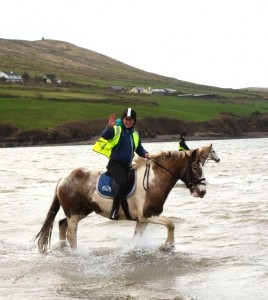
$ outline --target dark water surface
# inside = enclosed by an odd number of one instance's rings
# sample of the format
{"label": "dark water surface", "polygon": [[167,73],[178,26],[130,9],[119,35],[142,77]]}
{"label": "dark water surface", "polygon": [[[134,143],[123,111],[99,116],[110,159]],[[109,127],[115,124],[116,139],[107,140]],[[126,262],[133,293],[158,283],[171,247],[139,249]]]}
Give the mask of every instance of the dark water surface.
{"label": "dark water surface", "polygon": [[[78,250],[73,253],[68,250],[61,252],[58,248],[58,228],[57,223],[63,216],[62,210],[57,215],[52,238],[52,252],[46,255],[39,255],[36,244],[31,241],[40,229],[50,205],[56,184],[59,178],[73,168],[84,166],[104,170],[107,160],[91,151],[91,146],[71,146],[39,147],[0,149],[0,229],[0,299],[124,299],[128,300],[145,299],[224,299],[228,300],[237,299],[261,300],[268,299],[268,180],[268,139],[212,141],[221,159],[221,163],[208,162],[204,169],[208,183],[206,196],[202,199],[191,197],[184,185],[178,182],[168,197],[163,214],[171,218],[175,225],[175,249],[170,252],[162,252],[157,249],[166,239],[166,229],[156,225],[149,225],[142,238],[133,238],[135,222],[115,222],[93,214],[80,222],[78,230]],[[151,152],[176,149],[177,143],[151,143],[143,145]],[[210,143],[211,141],[193,141],[188,143],[191,148],[201,147]]]}

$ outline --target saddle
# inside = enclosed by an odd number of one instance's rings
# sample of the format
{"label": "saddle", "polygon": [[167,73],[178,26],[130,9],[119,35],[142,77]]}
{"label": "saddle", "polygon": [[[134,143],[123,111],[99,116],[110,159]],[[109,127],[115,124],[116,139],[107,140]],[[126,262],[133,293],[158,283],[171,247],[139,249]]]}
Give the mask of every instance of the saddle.
{"label": "saddle", "polygon": [[[96,188],[98,193],[101,197],[108,198],[113,198],[112,183],[112,178],[109,173],[110,172],[103,172],[99,177],[96,184]],[[128,173],[128,181],[129,183],[128,188],[127,197],[129,197],[134,193],[136,186],[136,174],[135,170],[131,169]]]}

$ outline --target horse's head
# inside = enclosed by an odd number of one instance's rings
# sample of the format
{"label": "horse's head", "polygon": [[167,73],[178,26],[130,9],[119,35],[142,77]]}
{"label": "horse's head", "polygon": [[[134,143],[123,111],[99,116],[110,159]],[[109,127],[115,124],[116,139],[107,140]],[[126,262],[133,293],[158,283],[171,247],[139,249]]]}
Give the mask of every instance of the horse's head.
{"label": "horse's head", "polygon": [[212,146],[212,144],[210,144],[210,145],[199,148],[199,153],[200,161],[203,167],[207,160],[212,160],[216,162],[217,164],[220,160],[220,159],[216,152]]}
{"label": "horse's head", "polygon": [[220,162],[220,159],[218,155],[212,146],[212,145],[211,143],[211,148],[209,154],[207,158],[209,160],[213,160],[217,163]]}
{"label": "horse's head", "polygon": [[[199,149],[196,149],[192,151],[179,151],[175,150],[171,151],[163,151],[159,153],[150,156],[149,160],[153,162],[153,169],[156,177],[156,173],[160,184],[165,183],[167,186],[172,187],[178,179],[182,180],[190,191],[192,196],[197,197],[204,197],[206,190],[206,181],[203,174],[203,170],[201,165],[201,161],[199,155]],[[141,164],[141,159],[144,163],[144,159],[139,158],[136,162],[136,166],[133,167],[136,168]],[[146,170],[144,177],[148,174],[147,169]],[[146,164],[146,168],[151,166]]]}
{"label": "horse's head", "polygon": [[206,180],[204,177],[203,169],[201,165],[201,163],[199,149],[194,149],[196,150],[191,151],[189,155],[187,156],[187,160],[185,170],[183,175],[181,179],[186,185],[187,187],[190,191],[191,195],[195,197],[199,197],[203,198],[206,193]]}

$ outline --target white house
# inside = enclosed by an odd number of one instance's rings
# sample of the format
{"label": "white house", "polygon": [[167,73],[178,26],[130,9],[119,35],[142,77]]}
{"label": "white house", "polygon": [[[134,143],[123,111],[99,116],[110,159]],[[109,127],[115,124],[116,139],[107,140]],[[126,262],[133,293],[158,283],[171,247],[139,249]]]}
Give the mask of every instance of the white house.
{"label": "white house", "polygon": [[150,87],[147,89],[146,89],[143,87],[134,87],[128,92],[131,93],[142,93],[149,94],[153,93],[151,92],[151,88]]}
{"label": "white house", "polygon": [[0,72],[0,78],[6,78],[7,81],[8,77],[7,74],[1,71]]}
{"label": "white house", "polygon": [[23,80],[21,75],[12,71],[8,72],[4,72],[0,71],[0,77],[5,77],[7,81],[14,82],[22,82]]}

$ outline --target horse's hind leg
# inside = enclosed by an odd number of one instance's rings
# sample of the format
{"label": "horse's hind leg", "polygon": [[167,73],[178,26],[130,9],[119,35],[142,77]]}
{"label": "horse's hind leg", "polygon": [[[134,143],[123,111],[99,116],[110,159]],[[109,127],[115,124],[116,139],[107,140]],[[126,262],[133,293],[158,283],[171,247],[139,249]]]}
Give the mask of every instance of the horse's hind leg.
{"label": "horse's hind leg", "polygon": [[60,244],[60,248],[65,248],[67,246],[66,239],[67,228],[68,228],[67,218],[65,218],[59,221],[59,236]]}
{"label": "horse's hind leg", "polygon": [[141,237],[145,230],[148,224],[149,223],[143,223],[138,221],[137,220],[135,229],[134,234],[134,236],[138,236]]}
{"label": "horse's hind leg", "polygon": [[77,215],[74,215],[69,218],[67,218],[68,225],[67,232],[67,238],[69,243],[72,250],[76,250],[77,248],[77,234],[78,222],[82,219],[81,217]]}
{"label": "horse's hind leg", "polygon": [[85,215],[74,215],[69,218],[67,218],[68,227],[67,228],[67,238],[69,243],[72,250],[76,250],[77,248],[77,236],[78,222],[87,216]]}

